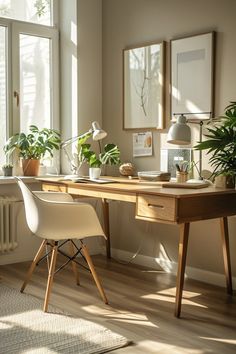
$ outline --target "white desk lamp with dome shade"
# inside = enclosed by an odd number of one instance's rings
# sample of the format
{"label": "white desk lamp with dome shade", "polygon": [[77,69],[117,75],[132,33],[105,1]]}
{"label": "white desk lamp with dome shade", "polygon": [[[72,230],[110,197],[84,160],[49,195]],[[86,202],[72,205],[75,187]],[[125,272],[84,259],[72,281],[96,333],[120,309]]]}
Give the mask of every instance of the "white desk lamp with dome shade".
{"label": "white desk lamp with dome shade", "polygon": [[[205,120],[209,120],[212,112],[199,112],[197,113],[185,113],[173,114],[174,116],[178,116],[176,122],[170,128],[168,132],[167,138],[167,142],[172,144],[179,145],[189,145],[191,142],[191,129],[187,123],[192,123],[199,124],[199,142],[202,142],[202,128]],[[195,166],[199,175],[198,179],[191,179],[186,182],[191,183],[208,183],[202,176],[202,152],[203,151],[199,150],[199,169],[195,163]],[[197,118],[198,114],[208,115],[208,118]],[[187,118],[186,115],[195,115],[195,118]]]}
{"label": "white desk lamp with dome shade", "polygon": [[73,173],[72,175],[68,175],[64,177],[67,178],[75,178],[80,176],[76,174],[78,171],[81,166],[81,165],[78,166],[74,163],[67,150],[67,147],[71,145],[79,139],[92,137],[93,141],[98,141],[100,148],[100,140],[101,140],[107,136],[107,133],[102,129],[97,121],[93,121],[95,122],[92,122],[91,127],[88,131],[84,133],[68,139],[61,143],[61,147],[65,153],[70,163],[71,169]]}

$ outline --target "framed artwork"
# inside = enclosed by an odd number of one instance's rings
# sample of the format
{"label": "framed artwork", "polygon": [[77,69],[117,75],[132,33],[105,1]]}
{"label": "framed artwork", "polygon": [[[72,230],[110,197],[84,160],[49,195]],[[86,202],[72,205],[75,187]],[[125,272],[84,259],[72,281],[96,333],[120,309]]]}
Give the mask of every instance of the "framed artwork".
{"label": "framed artwork", "polygon": [[124,49],[123,54],[123,130],[164,129],[164,87],[165,79],[164,74],[165,42],[160,42],[162,43],[153,44],[140,47]]}
{"label": "framed artwork", "polygon": [[172,119],[174,115],[183,114],[191,114],[191,118],[204,119],[209,119],[213,112],[213,91],[214,55],[214,41],[215,33],[211,32],[180,39],[175,39],[171,41],[171,111]]}

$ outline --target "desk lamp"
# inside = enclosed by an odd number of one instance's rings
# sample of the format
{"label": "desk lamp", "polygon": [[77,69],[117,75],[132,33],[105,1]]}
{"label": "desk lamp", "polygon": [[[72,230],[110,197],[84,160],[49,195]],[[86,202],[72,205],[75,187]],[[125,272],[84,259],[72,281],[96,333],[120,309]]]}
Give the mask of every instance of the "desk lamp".
{"label": "desk lamp", "polygon": [[91,123],[92,127],[86,132],[82,134],[68,139],[61,143],[61,147],[64,151],[69,161],[71,166],[71,170],[73,171],[73,175],[67,176],[66,175],[67,178],[72,177],[76,177],[76,173],[77,171],[81,166],[81,164],[78,166],[75,165],[68,152],[66,148],[70,145],[71,145],[76,141],[79,139],[87,138],[92,137],[94,141],[98,141],[100,148],[100,140],[106,137],[107,133],[102,129],[97,121],[95,121]]}
{"label": "desk lamp", "polygon": [[[199,142],[202,142],[202,131],[203,121],[205,120],[209,120],[210,118],[211,112],[200,112],[196,113],[182,113],[178,114],[174,113],[174,116],[178,115],[177,120],[177,122],[171,126],[168,132],[167,138],[167,142],[172,144],[181,145],[189,145],[191,142],[191,130],[187,123],[194,123],[199,124],[200,127],[199,132]],[[189,183],[206,183],[203,178],[202,175],[202,152],[203,151],[199,150],[199,169],[195,163],[195,166],[199,174],[199,178],[197,179],[188,180]],[[186,115],[198,115],[201,114],[209,115],[209,117],[200,119],[196,118],[186,118]]]}

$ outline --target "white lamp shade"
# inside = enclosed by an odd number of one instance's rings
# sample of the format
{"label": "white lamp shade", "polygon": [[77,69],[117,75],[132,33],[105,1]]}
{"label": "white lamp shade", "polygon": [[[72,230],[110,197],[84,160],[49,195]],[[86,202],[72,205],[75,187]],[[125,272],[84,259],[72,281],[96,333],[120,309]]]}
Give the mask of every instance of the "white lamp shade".
{"label": "white lamp shade", "polygon": [[92,124],[93,136],[93,140],[98,141],[96,140],[100,140],[106,137],[107,135],[107,133],[102,129],[101,128],[98,122],[94,121]]}
{"label": "white lamp shade", "polygon": [[187,120],[185,116],[184,115],[180,115],[177,119],[177,122],[171,126],[168,132],[167,138],[167,142],[172,144],[181,145],[189,145],[191,142],[191,131],[190,127],[186,124]]}

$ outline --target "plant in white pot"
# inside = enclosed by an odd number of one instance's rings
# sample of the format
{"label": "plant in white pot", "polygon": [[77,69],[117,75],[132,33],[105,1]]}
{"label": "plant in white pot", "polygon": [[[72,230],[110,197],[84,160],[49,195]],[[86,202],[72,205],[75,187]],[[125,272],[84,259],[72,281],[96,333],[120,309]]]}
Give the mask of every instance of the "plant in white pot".
{"label": "plant in white pot", "polygon": [[52,158],[54,149],[59,151],[61,141],[59,132],[53,129],[45,128],[41,130],[35,125],[30,125],[28,134],[23,133],[17,133],[10,137],[4,146],[4,150],[5,154],[9,157],[16,150],[19,156],[22,160],[23,173],[27,176],[34,176],[38,175],[38,171],[40,163],[40,159],[44,157],[48,153]]}
{"label": "plant in white pot", "polygon": [[87,144],[84,142],[88,139],[79,139],[78,144],[79,155],[79,159],[80,163],[87,162],[89,166],[89,175],[91,179],[95,179],[100,177],[101,173],[101,166],[104,165],[118,165],[120,162],[120,151],[116,144],[111,143],[105,145],[103,151],[102,151],[98,154],[91,150],[91,144]]}

